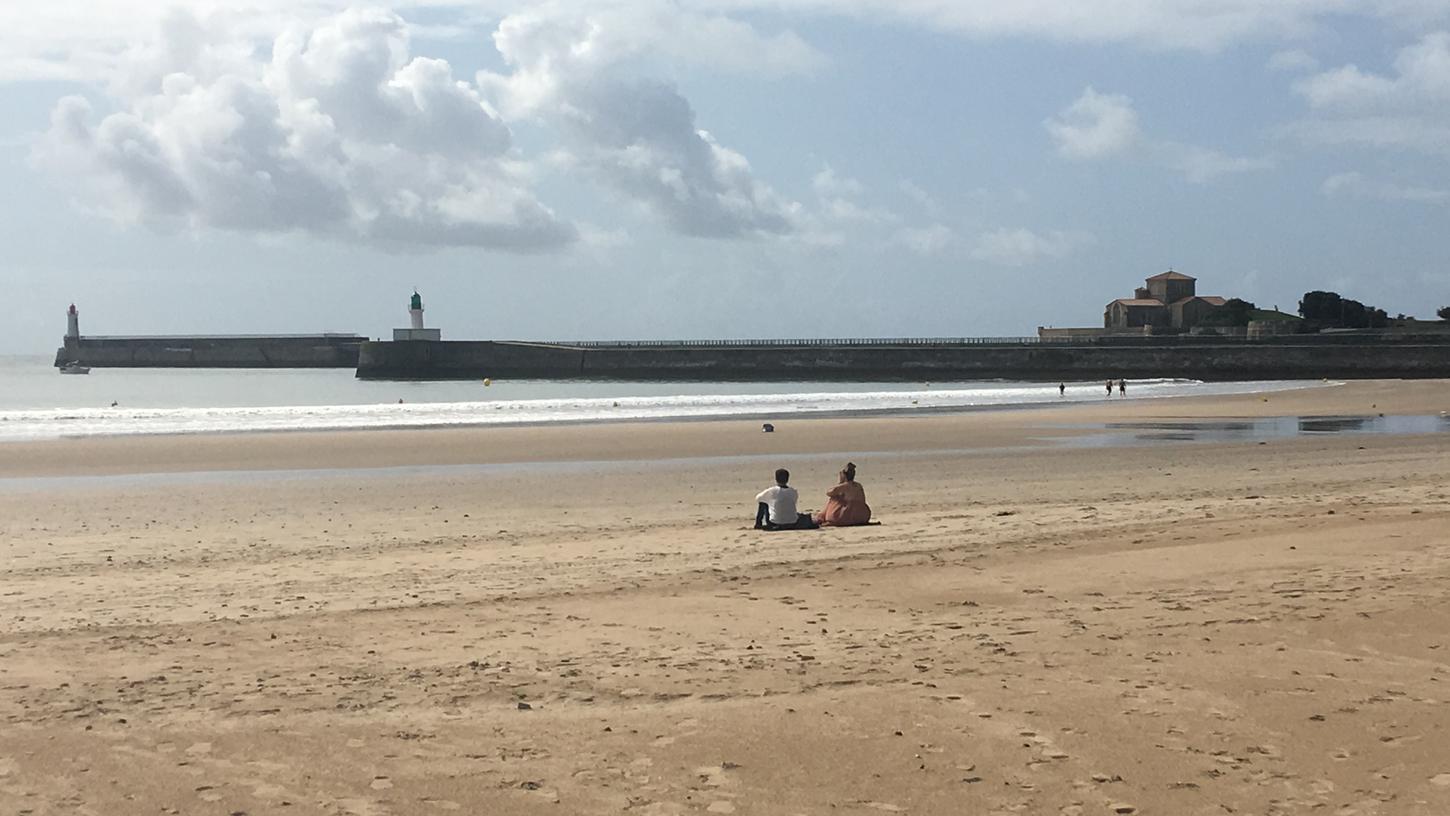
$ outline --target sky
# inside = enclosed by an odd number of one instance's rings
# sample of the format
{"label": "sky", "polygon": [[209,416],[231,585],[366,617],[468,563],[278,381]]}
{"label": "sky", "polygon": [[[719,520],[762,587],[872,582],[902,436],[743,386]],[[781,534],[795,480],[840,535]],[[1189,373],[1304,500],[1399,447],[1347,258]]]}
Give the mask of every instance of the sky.
{"label": "sky", "polygon": [[1428,319],[1450,300],[1450,0],[713,0],[553,2],[410,0],[386,6],[315,0],[195,0],[167,6],[147,0],[51,0],[0,7],[0,354],[46,353],[57,345],[72,301],[87,335],[349,331],[378,337],[405,323],[408,295],[421,291],[429,324],[451,339],[606,339],[1020,336],[1044,326],[1100,326],[1104,304],[1170,267],[1199,278],[1198,290],[1293,312],[1304,291],[1327,288],[1388,310]]}

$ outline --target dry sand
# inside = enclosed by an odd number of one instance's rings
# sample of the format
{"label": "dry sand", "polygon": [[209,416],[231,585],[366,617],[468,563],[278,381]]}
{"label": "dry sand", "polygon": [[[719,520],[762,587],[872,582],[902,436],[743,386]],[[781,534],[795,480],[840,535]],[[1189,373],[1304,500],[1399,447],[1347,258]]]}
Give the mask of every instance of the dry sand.
{"label": "dry sand", "polygon": [[[67,441],[0,447],[0,814],[852,814],[1450,814],[1450,600],[1450,435],[1318,437],[1243,443],[1081,448],[1050,439],[1108,419],[1427,414],[1450,410],[1450,382],[1375,382],[1290,393],[917,417],[782,421],[772,436],[745,422]],[[782,463],[813,507],[845,457],[856,461],[881,526],[770,535],[749,530],[750,498]]]}

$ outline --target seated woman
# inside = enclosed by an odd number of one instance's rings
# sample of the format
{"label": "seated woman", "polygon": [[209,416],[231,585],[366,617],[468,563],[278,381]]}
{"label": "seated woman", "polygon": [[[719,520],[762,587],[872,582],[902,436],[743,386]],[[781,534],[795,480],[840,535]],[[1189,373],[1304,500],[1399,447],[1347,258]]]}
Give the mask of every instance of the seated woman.
{"label": "seated woman", "polygon": [[849,462],[839,474],[839,483],[827,491],[828,502],[823,510],[815,518],[816,523],[823,526],[857,526],[869,523],[872,511],[866,501],[864,488],[855,481],[856,466]]}

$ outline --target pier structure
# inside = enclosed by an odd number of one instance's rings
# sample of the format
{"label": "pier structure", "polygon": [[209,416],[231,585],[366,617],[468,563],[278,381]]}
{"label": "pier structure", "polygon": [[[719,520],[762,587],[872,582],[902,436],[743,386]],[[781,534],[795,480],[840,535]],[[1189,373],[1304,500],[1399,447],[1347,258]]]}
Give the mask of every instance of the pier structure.
{"label": "pier structure", "polygon": [[72,363],[95,368],[118,367],[201,368],[355,368],[358,363],[358,350],[367,337],[344,333],[277,335],[226,335],[82,336],[79,330],[78,309],[73,303],[67,311],[67,327],[62,346],[57,350],[54,363],[58,369]]}
{"label": "pier structure", "polygon": [[540,342],[518,341],[442,341],[440,330],[424,326],[422,297],[415,291],[409,302],[410,327],[394,329],[392,341],[372,341],[355,334],[195,336],[81,336],[74,304],[68,312],[67,333],[55,359],[55,366],[214,368],[354,368],[358,378],[403,380],[492,379],[602,379],[654,381],[923,381],[938,382],[998,379],[1041,381],[1165,378],[1209,380],[1292,380],[1450,377],[1450,333],[1380,331],[1374,330],[1257,336],[1112,334],[993,338],[947,338]]}
{"label": "pier structure", "polygon": [[1114,379],[1176,378],[1221,381],[1246,380],[1293,380],[1450,377],[1450,335],[1281,335],[1259,339],[1200,336],[1114,336],[1056,341],[1036,337],[800,340],[591,342],[457,341],[365,342],[360,349],[357,376],[366,379],[423,380],[468,379],[604,379],[652,381],[922,381],[939,382],[996,379],[1051,382]]}

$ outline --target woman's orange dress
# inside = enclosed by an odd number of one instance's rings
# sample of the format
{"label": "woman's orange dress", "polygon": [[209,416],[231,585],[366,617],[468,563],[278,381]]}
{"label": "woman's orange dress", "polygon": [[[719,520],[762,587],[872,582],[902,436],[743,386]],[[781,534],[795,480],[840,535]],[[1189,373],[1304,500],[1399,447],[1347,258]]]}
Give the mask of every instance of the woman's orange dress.
{"label": "woman's orange dress", "polygon": [[871,510],[866,501],[864,489],[859,483],[852,481],[838,484],[827,491],[828,502],[816,519],[818,524],[833,526],[851,526],[867,524],[871,518]]}

